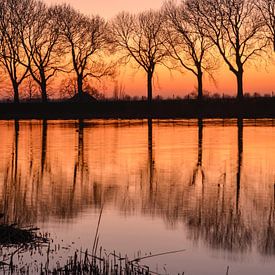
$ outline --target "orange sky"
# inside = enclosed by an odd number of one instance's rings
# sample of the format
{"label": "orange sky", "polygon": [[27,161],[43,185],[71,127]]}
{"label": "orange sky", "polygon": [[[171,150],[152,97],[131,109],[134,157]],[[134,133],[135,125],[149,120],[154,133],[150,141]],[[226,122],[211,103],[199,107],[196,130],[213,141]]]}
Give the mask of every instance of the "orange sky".
{"label": "orange sky", "polygon": [[[122,10],[134,12],[152,8],[155,9],[162,7],[163,0],[141,0],[137,1],[123,0],[114,0],[116,1],[104,0],[44,0],[47,4],[62,3],[66,3],[70,4],[78,10],[87,14],[99,14],[107,19],[112,17]],[[177,95],[181,96],[196,90],[196,80],[193,75],[187,72],[183,75],[177,72],[173,73],[162,67],[156,68],[156,76],[154,82],[154,95],[161,95],[165,97],[170,96]],[[244,86],[245,92],[254,93],[254,92],[267,93],[275,92],[274,82],[275,68],[275,56],[273,56],[273,62],[268,62],[271,64],[250,65],[249,69],[245,69],[244,82]],[[138,72],[129,66],[121,70],[121,74],[117,80],[125,87],[125,93],[132,95],[146,95],[146,74],[141,70]],[[221,67],[215,75],[216,83],[211,83],[207,77],[205,78],[204,89],[214,93],[218,91],[224,93],[235,95],[236,88],[234,75],[230,72],[227,67]],[[105,83],[105,94],[111,95],[114,88],[114,83]]]}
{"label": "orange sky", "polygon": [[127,0],[44,0],[45,2],[50,4],[61,3],[66,3],[70,4],[78,10],[87,14],[100,14],[106,18],[110,18],[115,15],[119,12],[123,10],[133,12],[141,11],[145,9],[151,9],[149,8],[156,9],[162,6],[163,0],[141,0],[137,1]]}

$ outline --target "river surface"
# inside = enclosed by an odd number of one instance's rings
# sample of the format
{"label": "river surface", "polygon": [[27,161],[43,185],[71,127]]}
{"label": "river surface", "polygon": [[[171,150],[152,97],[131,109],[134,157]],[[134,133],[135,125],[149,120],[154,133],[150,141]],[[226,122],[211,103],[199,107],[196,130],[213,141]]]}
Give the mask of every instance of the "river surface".
{"label": "river surface", "polygon": [[0,121],[0,212],[5,213],[4,222],[38,226],[44,232],[49,232],[56,243],[61,243],[66,251],[55,255],[51,259],[52,266],[63,257],[75,249],[92,249],[96,229],[101,209],[102,215],[99,227],[99,244],[107,253],[115,251],[131,258],[139,256],[184,249],[183,252],[164,255],[143,260],[142,264],[149,265],[151,269],[162,274],[170,273],[225,275],[229,266],[229,274],[275,274],[275,120],[193,120],[110,120],[42,121],[36,120]]}

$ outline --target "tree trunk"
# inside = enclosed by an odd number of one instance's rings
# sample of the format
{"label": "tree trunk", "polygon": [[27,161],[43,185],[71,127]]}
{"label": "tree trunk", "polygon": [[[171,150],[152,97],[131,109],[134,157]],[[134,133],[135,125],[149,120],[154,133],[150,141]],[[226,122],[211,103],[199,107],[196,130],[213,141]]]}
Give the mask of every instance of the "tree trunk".
{"label": "tree trunk", "polygon": [[151,103],[152,101],[152,78],[153,74],[151,72],[147,72],[147,99],[148,103]]}
{"label": "tree trunk", "polygon": [[197,75],[198,89],[198,100],[202,100],[203,98],[203,82],[202,78],[203,74],[201,71],[202,70],[199,70]]}
{"label": "tree trunk", "polygon": [[39,69],[40,81],[37,79],[36,81],[40,86],[42,101],[44,103],[46,103],[48,99],[47,94],[47,81],[45,76],[45,72],[44,68],[40,68],[42,69]]}
{"label": "tree trunk", "polygon": [[236,75],[237,79],[237,98],[238,100],[242,100],[243,98],[243,71],[241,70],[240,69]]}
{"label": "tree trunk", "polygon": [[14,96],[14,103],[19,103],[19,86],[17,82],[13,82],[13,86]]}
{"label": "tree trunk", "polygon": [[42,80],[41,85],[40,89],[41,87],[42,102],[44,103],[48,101],[46,83],[46,81]]}
{"label": "tree trunk", "polygon": [[79,99],[81,99],[83,95],[83,79],[82,75],[78,75],[77,80],[78,96]]}

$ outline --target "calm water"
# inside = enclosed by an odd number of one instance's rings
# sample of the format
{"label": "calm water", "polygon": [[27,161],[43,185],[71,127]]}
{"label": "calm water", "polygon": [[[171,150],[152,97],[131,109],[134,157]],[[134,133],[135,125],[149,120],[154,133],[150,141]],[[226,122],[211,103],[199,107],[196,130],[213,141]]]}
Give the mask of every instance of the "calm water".
{"label": "calm water", "polygon": [[23,225],[30,224],[38,225],[42,231],[50,232],[55,242],[71,248],[59,251],[51,260],[53,266],[56,261],[62,261],[61,256],[77,248],[92,248],[96,225],[101,207],[103,212],[100,228],[100,245],[110,252],[114,250],[133,257],[140,254],[157,253],[173,250],[186,249],[185,252],[148,259],[142,262],[157,272],[175,274],[183,271],[187,274],[225,274],[228,265],[230,274],[274,274],[275,270],[275,120],[203,120],[149,121],[145,120],[127,121],[95,120],[73,121],[33,121],[0,121],[0,211],[5,213],[5,222],[15,222]]}

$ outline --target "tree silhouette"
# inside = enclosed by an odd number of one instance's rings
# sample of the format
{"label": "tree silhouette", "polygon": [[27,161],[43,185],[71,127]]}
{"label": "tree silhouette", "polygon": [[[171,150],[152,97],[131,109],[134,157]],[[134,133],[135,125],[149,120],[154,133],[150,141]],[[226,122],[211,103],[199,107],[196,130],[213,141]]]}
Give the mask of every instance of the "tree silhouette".
{"label": "tree silhouette", "polygon": [[40,88],[43,102],[46,102],[48,98],[47,91],[47,83],[55,74],[59,68],[61,56],[61,51],[58,45],[59,31],[58,26],[54,21],[52,9],[47,7],[42,1],[35,1],[33,6],[31,6],[20,16],[22,17],[21,22],[24,22],[21,30],[21,35],[23,47],[28,58],[28,64],[30,73],[34,80]]}
{"label": "tree silhouette", "polygon": [[2,0],[0,6],[0,61],[3,67],[7,73],[10,79],[13,88],[14,100],[15,104],[19,102],[19,86],[27,76],[29,68],[27,68],[22,64],[26,63],[26,57],[22,48],[22,42],[19,30],[20,21],[18,16],[24,13],[27,7],[32,5],[32,0]]}
{"label": "tree silhouette", "polygon": [[275,52],[275,0],[259,0],[261,1],[257,1],[256,4],[263,18],[265,25],[267,29],[265,32],[266,35],[268,39],[272,44],[273,45],[273,49]]}
{"label": "tree silhouette", "polygon": [[113,64],[107,65],[104,61],[103,55],[104,51],[108,49],[109,45],[106,37],[107,33],[107,24],[100,16],[86,16],[76,11],[71,7],[67,5],[57,5],[52,10],[53,14],[55,14],[56,22],[61,33],[61,42],[65,45],[68,52],[70,53],[73,70],[77,79],[78,95],[81,100],[83,93],[83,81],[88,77],[93,77],[99,79],[104,76],[109,76],[113,74]]}
{"label": "tree silhouette", "polygon": [[204,71],[208,72],[211,76],[211,71],[215,68],[214,63],[215,59],[211,54],[210,50],[213,45],[213,43],[208,39],[203,31],[203,26],[199,15],[193,12],[192,7],[188,1],[183,1],[178,7],[173,0],[165,3],[164,8],[167,21],[166,34],[170,57],[175,60],[178,61],[183,68],[189,71],[197,77],[197,86],[198,98],[200,101],[203,97],[203,75]]}
{"label": "tree silhouette", "polygon": [[263,23],[254,0],[249,0],[189,0],[188,4],[193,12],[199,15],[204,25],[204,33],[215,45],[218,51],[229,68],[231,72],[235,75],[237,82],[237,99],[243,99],[243,81],[244,67],[247,62],[260,54],[263,49],[267,44],[262,33],[263,27]]}
{"label": "tree silhouette", "polygon": [[136,15],[128,14],[130,13],[123,12],[116,16],[112,23],[111,27],[113,43],[123,56],[123,58],[127,63],[131,60],[134,60],[138,65],[144,69],[147,75],[147,98],[149,103],[151,103],[153,90],[152,85],[153,76],[155,71],[156,65],[162,64],[164,60],[168,55],[168,53],[164,45],[166,38],[163,34],[164,18],[163,14],[159,12],[150,10],[150,11],[143,12]]}
{"label": "tree silhouette", "polygon": [[[115,65],[119,62],[126,64],[131,61],[144,70],[147,76],[147,96],[149,104],[153,97],[153,81],[156,67],[160,65],[173,65],[177,64],[176,68],[182,68],[192,73],[197,79],[198,100],[203,99],[203,77],[207,72],[213,80],[213,71],[221,58],[235,76],[237,87],[237,98],[242,100],[244,92],[243,83],[244,72],[248,63],[259,58],[266,46],[272,44],[275,52],[275,0],[182,0],[178,6],[175,0],[167,0],[162,11],[155,11],[151,10],[135,14],[123,12],[118,15],[108,23],[99,16],[86,16],[66,4],[49,7],[41,0],[1,0],[0,5],[0,63],[12,84],[14,102],[19,102],[19,88],[27,77],[32,77],[41,92],[43,103],[48,100],[48,89],[49,83],[56,75],[58,70],[69,73],[77,80],[76,98],[83,100],[84,84],[90,78],[100,79],[104,76],[113,76],[115,72]],[[117,59],[116,63],[112,62],[112,57]]]}

